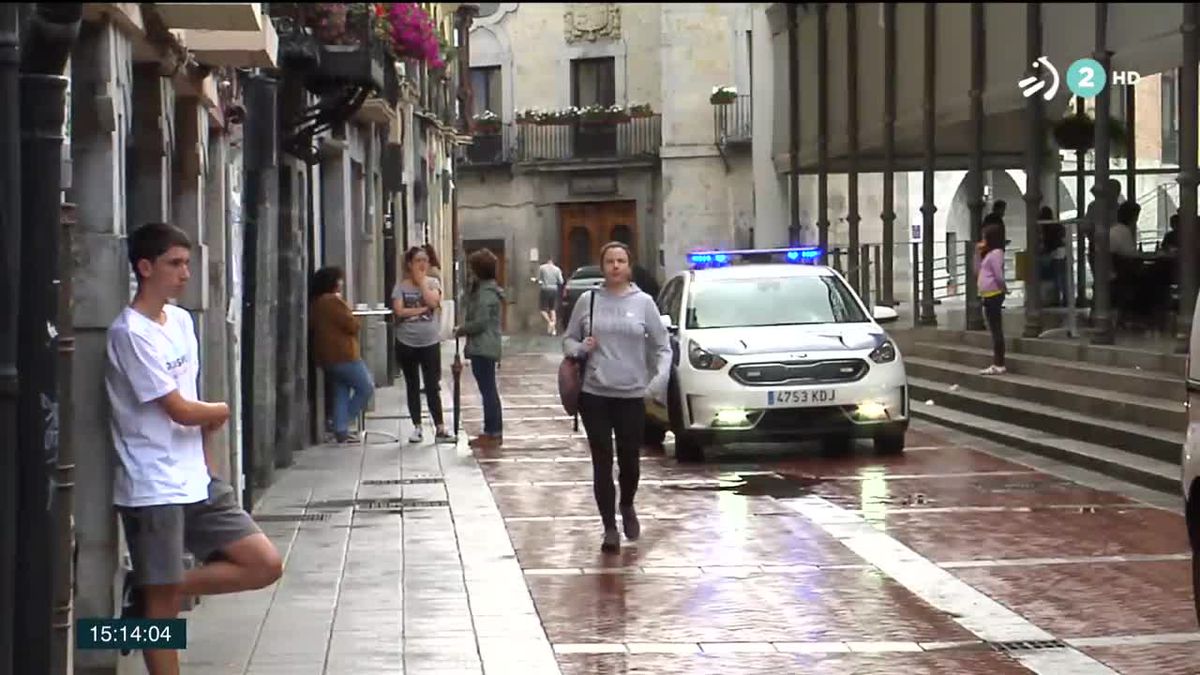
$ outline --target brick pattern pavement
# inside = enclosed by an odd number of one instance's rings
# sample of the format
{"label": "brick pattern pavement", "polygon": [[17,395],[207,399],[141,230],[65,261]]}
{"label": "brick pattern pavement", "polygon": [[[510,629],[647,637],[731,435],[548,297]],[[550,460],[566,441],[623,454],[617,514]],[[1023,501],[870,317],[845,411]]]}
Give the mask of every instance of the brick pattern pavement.
{"label": "brick pattern pavement", "polygon": [[[586,443],[559,412],[552,385],[557,359],[537,340],[508,352],[499,377],[505,409],[505,447],[494,450],[388,444],[307,450],[267,493],[258,514],[329,513],[325,522],[265,522],[264,528],[288,558],[283,580],[272,588],[238,596],[208,598],[189,616],[192,647],[184,654],[185,673],[923,673],[1194,673],[1200,642],[1191,605],[1189,552],[1181,518],[1169,498],[925,425],[915,426],[903,457],[876,458],[865,447],[849,457],[759,451],[698,466],[680,466],[669,455],[645,453],[638,501],[643,539],[613,555],[601,555]],[[1012,630],[1064,640],[1068,647],[1005,654],[990,648],[969,616],[938,609],[945,602],[853,538],[878,537],[912,552],[913,559],[993,603]],[[354,511],[344,500],[396,498],[425,501],[401,514]],[[468,374],[462,392],[467,431],[476,433],[481,422],[477,394]],[[380,390],[378,414],[398,416],[400,388]],[[362,485],[364,479],[415,479],[407,485]],[[369,422],[396,430],[396,418]]]}

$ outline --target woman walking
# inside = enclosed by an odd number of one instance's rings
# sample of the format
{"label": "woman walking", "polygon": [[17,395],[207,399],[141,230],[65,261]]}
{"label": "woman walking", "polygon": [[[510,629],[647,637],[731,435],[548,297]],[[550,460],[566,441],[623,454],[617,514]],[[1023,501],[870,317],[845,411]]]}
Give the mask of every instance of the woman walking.
{"label": "woman walking", "polygon": [[397,319],[395,329],[397,358],[402,371],[406,387],[407,403],[414,430],[409,439],[410,444],[423,441],[420,398],[422,377],[430,416],[435,426],[435,442],[440,443],[455,441],[445,428],[440,393],[441,360],[440,355],[440,319],[442,288],[437,278],[429,275],[430,258],[425,248],[413,246],[404,254],[403,275],[393,291],[393,311]]}
{"label": "woman walking", "polygon": [[1002,309],[1007,290],[1005,282],[1004,267],[1004,241],[1002,228],[994,224],[983,227],[982,236],[984,240],[976,244],[980,255],[978,263],[978,291],[982,301],[985,319],[992,337],[993,347],[993,364],[980,372],[984,375],[1000,375],[1006,373],[1005,362],[1005,343],[1002,321]]}
{"label": "woman walking", "polygon": [[373,395],[374,387],[370,373],[361,358],[359,340],[360,322],[342,296],[344,273],[339,267],[325,267],[313,274],[310,325],[312,332],[312,352],[316,365],[324,370],[333,390],[332,427],[336,443],[360,443],[360,438],[349,433],[349,420],[358,416],[365,408]]}
{"label": "woman walking", "polygon": [[455,330],[455,335],[467,337],[464,353],[470,361],[472,371],[481,395],[484,419],[482,433],[470,442],[470,447],[492,449],[502,446],[502,412],[496,375],[497,367],[501,359],[501,316],[504,298],[502,290],[496,282],[497,258],[489,249],[481,249],[468,256],[467,265],[472,277],[469,283],[465,300],[465,322]]}
{"label": "woman walking", "polygon": [[579,407],[591,452],[594,494],[604,529],[601,550],[610,553],[619,551],[620,539],[616,525],[616,493],[612,478],[615,434],[620,488],[620,509],[624,533],[630,541],[638,539],[641,528],[633,505],[640,475],[639,465],[645,417],[645,396],[665,401],[672,353],[667,333],[653,299],[633,284],[630,250],[623,243],[613,242],[601,248],[601,265],[604,276],[603,286],[581,297],[575,305],[564,338],[564,350],[567,356],[587,357]]}

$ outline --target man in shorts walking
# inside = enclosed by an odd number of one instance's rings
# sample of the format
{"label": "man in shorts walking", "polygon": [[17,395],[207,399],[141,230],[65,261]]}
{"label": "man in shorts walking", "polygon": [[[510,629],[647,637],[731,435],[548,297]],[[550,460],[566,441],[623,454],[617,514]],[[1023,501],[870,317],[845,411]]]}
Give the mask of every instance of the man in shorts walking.
{"label": "man in shorts walking", "polygon": [[[167,301],[182,294],[188,281],[191,243],[184,232],[166,223],[149,223],[129,236],[129,260],[138,280],[138,293],[108,329],[106,386],[111,406],[111,430],[119,461],[115,472],[114,501],[122,520],[133,565],[134,581],[140,600],[127,616],[152,619],[177,618],[183,597],[237,592],[265,587],[282,575],[282,561],[275,547],[238,503],[233,487],[215,476],[214,461],[206,454],[208,436],[227,422],[230,410],[225,402],[202,402],[198,396],[198,345],[191,314]],[[143,655],[150,675],[178,675],[178,653],[173,650],[146,650]],[[184,571],[184,550],[190,551],[203,566]]]}
{"label": "man in shorts walking", "polygon": [[556,310],[559,293],[564,281],[562,270],[554,264],[553,259],[549,259],[538,268],[537,278],[540,288],[539,306],[541,315],[547,323],[547,330],[549,335],[557,335],[557,319]]}

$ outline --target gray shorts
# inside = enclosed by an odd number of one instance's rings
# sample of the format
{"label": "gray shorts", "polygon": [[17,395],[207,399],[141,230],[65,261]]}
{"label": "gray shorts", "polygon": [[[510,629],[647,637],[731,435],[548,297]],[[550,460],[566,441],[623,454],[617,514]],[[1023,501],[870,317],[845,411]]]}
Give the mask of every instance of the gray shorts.
{"label": "gray shorts", "polygon": [[188,504],[174,504],[139,507],[117,507],[122,519],[137,585],[168,585],[182,583],[185,573],[183,557],[185,549],[193,554],[198,562],[208,562],[230,544],[262,531],[248,513],[239,507],[234,488],[224,480],[213,478],[208,485],[209,497],[204,501]]}

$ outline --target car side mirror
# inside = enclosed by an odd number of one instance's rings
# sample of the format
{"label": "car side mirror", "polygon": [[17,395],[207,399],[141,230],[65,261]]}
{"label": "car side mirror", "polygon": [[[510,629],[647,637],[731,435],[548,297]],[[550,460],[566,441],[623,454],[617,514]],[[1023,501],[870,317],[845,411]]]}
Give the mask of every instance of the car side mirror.
{"label": "car side mirror", "polygon": [[899,316],[898,312],[894,308],[882,306],[874,306],[872,315],[875,321],[881,324],[898,322]]}
{"label": "car side mirror", "polygon": [[660,315],[660,320],[662,324],[667,331],[671,333],[676,333],[678,329],[673,323],[672,318],[668,314]]}

